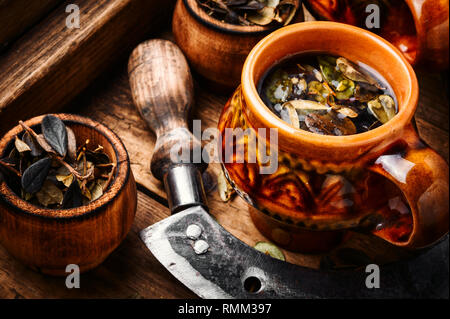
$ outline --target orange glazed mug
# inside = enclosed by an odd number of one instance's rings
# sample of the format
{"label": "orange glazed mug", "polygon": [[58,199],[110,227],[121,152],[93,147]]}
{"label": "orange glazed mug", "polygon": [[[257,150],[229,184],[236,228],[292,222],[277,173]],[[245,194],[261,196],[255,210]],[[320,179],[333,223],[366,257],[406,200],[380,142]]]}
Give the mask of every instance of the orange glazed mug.
{"label": "orange glazed mug", "polygon": [[[347,230],[358,230],[372,233],[395,245],[410,248],[419,248],[431,245],[447,233],[449,208],[448,165],[440,156],[421,141],[411,122],[418,102],[418,84],[414,71],[403,55],[391,44],[379,36],[354,26],[332,22],[306,22],[285,27],[272,33],[259,42],[250,53],[245,63],[242,74],[242,83],[225,106],[219,121],[219,130],[222,135],[222,155],[226,148],[233,147],[232,161],[222,156],[223,167],[225,174],[235,189],[250,205],[250,214],[257,228],[268,238],[288,249],[306,252],[326,251],[338,243]],[[377,70],[391,85],[398,101],[398,114],[386,124],[364,133],[345,136],[320,135],[295,128],[279,118],[264,104],[257,91],[257,85],[267,71],[278,61],[292,54],[312,51],[328,53],[363,63]],[[247,137],[226,139],[225,128],[252,128],[257,132],[259,128],[276,128],[278,132],[278,143],[271,142],[267,133],[265,138],[256,134],[256,139],[266,145],[266,149],[277,149],[277,170],[271,174],[261,174],[262,161],[258,155],[255,164],[248,161],[248,154],[254,151]],[[244,160],[236,162],[238,146],[244,146]]]}

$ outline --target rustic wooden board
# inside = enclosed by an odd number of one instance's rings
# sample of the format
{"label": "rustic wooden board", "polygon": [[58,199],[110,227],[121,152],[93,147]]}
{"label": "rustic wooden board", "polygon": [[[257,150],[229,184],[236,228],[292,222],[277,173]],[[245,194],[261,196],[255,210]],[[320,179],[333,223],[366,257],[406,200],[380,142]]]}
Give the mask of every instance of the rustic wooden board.
{"label": "rustic wooden board", "polygon": [[14,39],[44,16],[60,2],[63,0],[41,0],[37,1],[21,0],[0,0],[0,52]]}
{"label": "rustic wooden board", "polygon": [[[167,272],[146,249],[136,234],[141,229],[170,215],[162,185],[150,174],[149,164],[156,137],[149,131],[132,103],[126,69],[126,61],[122,61],[113,71],[104,75],[67,106],[65,110],[91,117],[108,126],[120,136],[128,149],[134,174],[139,185],[138,212],[131,232],[115,252],[98,268],[82,276],[80,289],[67,290],[63,278],[54,278],[38,274],[28,269],[13,259],[0,246],[0,297],[13,298],[54,298],[58,297],[67,298],[103,297],[108,298],[185,298],[196,297]],[[416,120],[422,138],[426,141],[448,160],[448,96],[440,74],[426,75],[420,74],[420,81],[422,90]],[[208,198],[212,213],[224,227],[237,237],[251,245],[260,240],[265,240],[253,225],[248,215],[246,203],[237,196],[227,204],[221,201],[215,188],[215,177],[219,169],[218,164],[213,164],[208,170]],[[193,118],[201,119],[203,128],[216,127],[219,114],[229,96],[216,94],[208,91],[203,83],[196,83],[196,102]],[[351,239],[344,245],[357,247],[362,246],[373,247],[373,258],[383,260],[395,259],[405,253],[371,236],[353,234]],[[321,256],[297,254],[286,251],[287,261],[315,268],[319,267]],[[167,38],[171,35],[163,34]]]}
{"label": "rustic wooden board", "polygon": [[[21,118],[48,112],[55,112],[79,93],[94,79],[120,58],[127,57],[134,46],[144,38],[149,36],[149,32],[155,28],[159,30],[168,23],[174,0],[163,1],[153,0],[80,0],[76,1],[66,1],[59,6],[47,17],[10,47],[0,58],[0,117],[2,121],[0,128],[0,134],[4,133]],[[65,8],[70,3],[76,3],[80,9],[80,29],[67,29]]]}

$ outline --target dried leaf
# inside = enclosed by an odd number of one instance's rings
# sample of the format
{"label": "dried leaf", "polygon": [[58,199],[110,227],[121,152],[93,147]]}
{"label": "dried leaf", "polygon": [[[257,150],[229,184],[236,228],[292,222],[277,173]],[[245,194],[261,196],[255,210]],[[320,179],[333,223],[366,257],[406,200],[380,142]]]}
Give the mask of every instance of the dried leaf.
{"label": "dried leaf", "polygon": [[36,157],[38,157],[42,155],[43,151],[42,147],[39,144],[31,134],[27,131],[23,134],[22,141],[26,143],[29,147],[31,150],[31,156]]}
{"label": "dried leaf", "polygon": [[39,191],[44,183],[49,172],[51,165],[52,160],[47,157],[36,162],[28,167],[24,172],[22,176],[21,183],[24,190],[29,193],[33,194]]}
{"label": "dried leaf", "polygon": [[229,201],[232,196],[235,192],[235,191],[226,178],[222,170],[221,170],[218,175],[217,179],[218,185],[218,189],[221,200],[225,202]]}
{"label": "dried leaf", "polygon": [[320,71],[317,70],[317,69],[310,65],[306,64],[305,65],[297,64],[297,65],[303,74],[304,73],[314,75],[318,82],[323,82],[323,77]]}
{"label": "dried leaf", "polygon": [[94,186],[91,191],[92,197],[92,201],[96,200],[102,196],[103,194],[103,186],[102,184],[97,182]]}
{"label": "dried leaf", "polygon": [[62,203],[63,199],[63,194],[61,190],[51,182],[47,180],[46,180],[43,185],[41,189],[36,193],[36,197],[41,205],[47,207],[50,205],[58,204],[59,205]]}
{"label": "dried leaf", "polygon": [[263,9],[259,10],[255,13],[249,14],[247,18],[249,21],[255,24],[263,26],[270,24],[275,18],[275,8],[271,7],[264,7]]}
{"label": "dried leaf", "polygon": [[29,146],[24,142],[21,140],[16,136],[15,141],[15,146],[19,153],[28,152],[26,151],[30,152],[31,150]]}
{"label": "dried leaf", "polygon": [[81,187],[81,191],[82,195],[88,199],[90,201],[94,200],[92,199],[92,195],[90,191],[87,187],[83,186],[85,187]]}
{"label": "dried leaf", "polygon": [[298,9],[298,2],[294,0],[282,0],[278,6],[276,11],[278,11],[276,15],[275,20],[281,23],[285,26],[289,24],[295,16],[296,13]]}
{"label": "dried leaf", "polygon": [[41,122],[41,126],[43,134],[45,139],[48,143],[57,153],[63,157],[67,154],[68,144],[68,140],[67,131],[65,126],[61,119],[55,116],[51,115],[46,115]]}
{"label": "dried leaf", "polygon": [[351,135],[356,133],[356,128],[353,122],[349,119],[347,117],[341,118],[331,112],[323,115],[314,113],[310,113],[305,119],[305,123],[309,130],[314,133],[325,135],[333,135],[338,136],[347,135]]}
{"label": "dried leaf", "polygon": [[347,100],[351,98],[354,94],[355,85],[353,81],[345,79],[341,81],[337,84],[336,91],[336,98],[340,100]]}
{"label": "dried leaf", "polygon": [[70,160],[74,161],[76,160],[77,146],[76,138],[74,133],[72,129],[66,126],[68,144],[67,149],[67,154]]}
{"label": "dried leaf", "polygon": [[359,114],[350,108],[349,107],[341,106],[336,107],[338,108],[334,108],[337,112],[351,118],[355,118],[358,117]]}
{"label": "dried leaf", "polygon": [[285,261],[285,257],[282,251],[275,245],[271,243],[267,242],[259,241],[261,242],[257,242],[254,248],[259,251],[274,258],[284,261]]}
{"label": "dried leaf", "polygon": [[272,103],[276,104],[277,103],[284,103],[287,99],[290,94],[291,94],[292,90],[293,83],[289,78],[287,72],[280,70],[276,70],[270,77],[269,81],[269,85],[266,90],[266,95]]}
{"label": "dried leaf", "polygon": [[74,178],[75,177],[71,174],[67,175],[56,175],[56,180],[63,183],[66,187],[70,187],[71,183],[72,184]]}
{"label": "dried leaf", "polygon": [[361,85],[359,84],[358,83],[355,87],[354,96],[357,101],[365,103],[369,102],[371,100],[375,99],[377,95],[376,92],[375,92],[368,90]]}
{"label": "dried leaf", "polygon": [[332,93],[332,89],[325,85],[326,82],[322,83],[318,81],[311,81],[308,85],[308,94],[310,95],[314,95],[317,102],[324,103],[327,101],[327,97]]}
{"label": "dried leaf", "polygon": [[372,115],[376,118],[383,124],[387,122],[391,119],[396,115],[395,103],[393,99],[388,95],[381,95],[373,100],[368,102],[368,108]]}
{"label": "dried leaf", "polygon": [[293,100],[283,103],[283,107],[288,104],[289,104],[297,110],[327,110],[331,109],[327,106],[323,104],[313,101],[307,100],[303,100],[299,99],[301,100]]}
{"label": "dried leaf", "polygon": [[300,128],[300,124],[299,122],[300,120],[298,114],[296,110],[291,104],[287,103],[283,105],[281,113],[281,116],[283,120],[296,128]]}
{"label": "dried leaf", "polygon": [[43,135],[44,134],[40,134],[36,136],[36,140],[43,150],[48,153],[56,154],[55,150],[48,144]]}
{"label": "dried leaf", "polygon": [[333,87],[337,90],[336,95],[337,99],[348,99],[353,96],[355,86],[354,82],[350,80],[345,78],[341,73],[336,70],[336,58],[329,56],[318,56],[318,60],[321,71],[326,81]]}
{"label": "dried leaf", "polygon": [[387,88],[381,87],[377,80],[376,80],[368,74],[362,73],[358,66],[344,58],[345,57],[341,57],[336,60],[336,64],[340,71],[350,80],[360,82],[367,83],[374,86],[379,89],[384,90]]}
{"label": "dried leaf", "polygon": [[74,180],[66,192],[65,192],[62,204],[62,207],[66,209],[79,207],[83,205],[83,200],[79,185],[77,180]]}

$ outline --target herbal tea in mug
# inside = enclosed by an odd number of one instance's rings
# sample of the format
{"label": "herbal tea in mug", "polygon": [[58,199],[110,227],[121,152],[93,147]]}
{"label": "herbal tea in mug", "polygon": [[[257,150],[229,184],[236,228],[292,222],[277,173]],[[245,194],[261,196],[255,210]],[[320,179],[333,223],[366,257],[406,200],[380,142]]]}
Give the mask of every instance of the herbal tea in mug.
{"label": "herbal tea in mug", "polygon": [[[372,234],[398,247],[422,248],[435,242],[448,232],[448,165],[437,153],[422,143],[411,122],[418,100],[418,84],[413,70],[404,58],[391,44],[367,31],[349,25],[329,22],[306,22],[286,27],[273,32],[252,49],[242,69],[242,82],[225,106],[218,124],[222,137],[221,151],[233,150],[231,155],[222,159],[224,175],[239,195],[248,202],[250,215],[254,224],[266,238],[287,249],[314,253],[328,251],[347,238],[347,230],[354,230]],[[228,128],[257,133],[227,138],[226,132]],[[267,130],[274,128],[278,132],[276,139],[268,138]],[[270,152],[271,173],[260,171],[269,164],[265,160]],[[256,163],[250,155],[257,154]]]}
{"label": "herbal tea in mug", "polygon": [[379,75],[375,75],[375,71],[342,57],[319,54],[303,54],[292,56],[280,62],[270,69],[265,77],[260,81],[259,92],[263,100],[270,109],[282,119],[293,126],[311,132],[326,135],[348,135],[365,132],[386,123],[396,115],[397,109],[394,95],[388,83]]}

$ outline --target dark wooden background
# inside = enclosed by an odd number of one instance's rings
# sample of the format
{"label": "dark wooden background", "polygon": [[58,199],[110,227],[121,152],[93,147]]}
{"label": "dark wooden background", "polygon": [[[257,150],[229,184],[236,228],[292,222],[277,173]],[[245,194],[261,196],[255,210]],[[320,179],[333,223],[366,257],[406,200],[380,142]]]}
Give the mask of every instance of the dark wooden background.
{"label": "dark wooden background", "polygon": [[[192,298],[196,296],[175,279],[165,270],[145,247],[137,235],[140,230],[168,216],[169,212],[165,194],[159,182],[150,173],[149,164],[156,137],[149,131],[133,105],[126,71],[127,59],[126,53],[105,68],[104,72],[70,102],[72,95],[61,100],[62,111],[88,116],[106,125],[120,136],[128,150],[131,160],[131,165],[139,188],[137,215],[132,229],[122,244],[97,268],[81,276],[81,289],[66,289],[65,278],[50,277],[32,271],[11,257],[4,249],[0,246],[0,298]],[[437,150],[448,162],[449,150],[448,143],[449,135],[448,115],[449,115],[447,74],[431,74],[419,72],[421,95],[415,119],[421,136],[429,145]],[[248,244],[253,245],[264,238],[255,228],[249,218],[246,204],[238,196],[228,203],[221,202],[217,191],[215,177],[220,166],[213,163],[208,170],[208,198],[212,213],[225,228]],[[203,128],[216,127],[219,113],[231,93],[217,94],[207,89],[200,79],[196,77],[194,119],[201,119]],[[369,236],[354,234],[355,242],[386,248],[380,252],[374,252],[374,258],[396,258],[404,253]],[[286,252],[287,261],[315,268],[319,268],[320,256],[303,255]],[[168,21],[142,34],[142,38],[157,37],[171,39]],[[2,116],[0,103],[0,131],[16,124],[9,119]],[[6,62],[4,57],[0,57],[0,87],[3,80],[1,71]],[[13,54],[9,50],[6,54],[10,62]],[[0,100],[5,91],[0,91]],[[15,59],[20,59],[21,55],[15,55]],[[352,242],[345,244],[351,247]]]}

